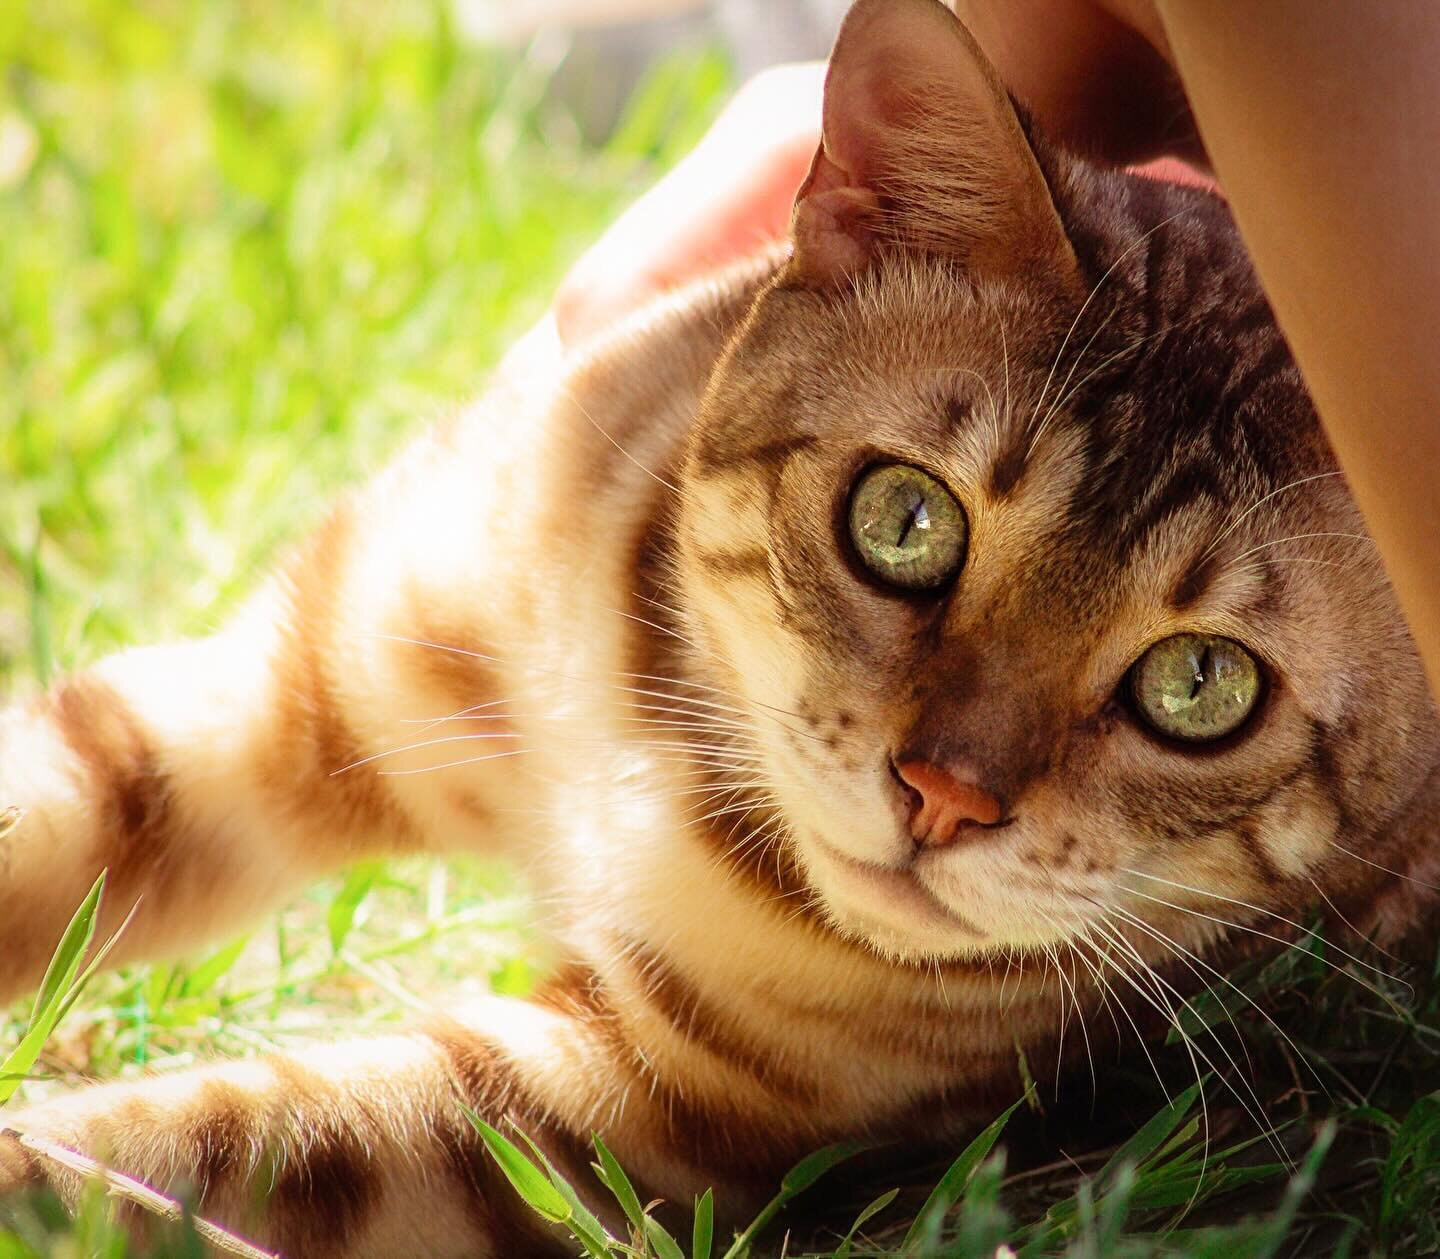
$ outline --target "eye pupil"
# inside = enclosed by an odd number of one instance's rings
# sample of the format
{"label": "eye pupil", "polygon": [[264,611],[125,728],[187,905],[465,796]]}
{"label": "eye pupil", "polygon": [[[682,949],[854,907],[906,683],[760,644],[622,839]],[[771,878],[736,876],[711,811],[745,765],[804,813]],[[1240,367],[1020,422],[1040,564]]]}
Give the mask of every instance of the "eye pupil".
{"label": "eye pupil", "polygon": [[886,584],[907,589],[935,589],[951,580],[963,565],[968,538],[967,520],[958,501],[940,481],[912,465],[884,464],[871,467],[857,481],[850,495],[849,520],[850,538],[864,565]]}
{"label": "eye pupil", "polygon": [[1210,650],[1207,646],[1201,659],[1193,674],[1194,685],[1191,692],[1191,698],[1193,698],[1205,682],[1210,662]]}
{"label": "eye pupil", "polygon": [[912,506],[910,511],[903,521],[901,532],[896,541],[896,545],[903,547],[909,539],[912,532],[917,529],[927,531],[930,527],[930,521],[923,499],[918,499]]}

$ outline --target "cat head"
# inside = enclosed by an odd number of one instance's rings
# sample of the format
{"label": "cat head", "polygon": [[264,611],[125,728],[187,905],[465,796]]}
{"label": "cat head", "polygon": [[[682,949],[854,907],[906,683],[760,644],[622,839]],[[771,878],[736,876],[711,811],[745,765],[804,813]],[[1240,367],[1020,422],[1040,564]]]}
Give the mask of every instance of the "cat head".
{"label": "cat head", "polygon": [[676,528],[678,572],[699,666],[748,702],[743,738],[783,821],[786,848],[828,924],[897,958],[968,958],[1145,928],[1206,943],[1261,911],[1297,918],[1317,897],[1352,911],[1413,859],[1420,794],[1439,758],[1434,708],[1384,575],[1223,203],[1211,194],[1097,168],[1047,147],[1022,120],[964,27],[935,0],[859,0],[840,33],[827,78],[823,142],[796,204],[789,261],[759,298],[711,379],[684,469]]}

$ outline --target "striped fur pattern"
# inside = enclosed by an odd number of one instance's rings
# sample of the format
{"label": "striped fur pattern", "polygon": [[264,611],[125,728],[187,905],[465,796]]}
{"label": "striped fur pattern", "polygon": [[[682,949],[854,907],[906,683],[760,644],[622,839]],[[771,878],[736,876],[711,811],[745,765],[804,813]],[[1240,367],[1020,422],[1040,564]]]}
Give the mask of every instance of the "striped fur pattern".
{"label": "striped fur pattern", "polygon": [[[460,1098],[494,1121],[513,1117],[565,1171],[583,1174],[589,1132],[600,1129],[647,1196],[682,1201],[709,1184],[739,1210],[807,1150],[841,1137],[947,1140],[1017,1094],[1017,1043],[1037,1072],[1081,1048],[1063,1029],[1109,996],[1137,1037],[1165,1024],[1177,1000],[1240,954],[1281,946],[1313,906],[1393,936],[1415,919],[1414,878],[1432,880],[1440,730],[1396,605],[1222,203],[1207,194],[1093,169],[1034,140],[1018,169],[1042,178],[1074,272],[962,265],[935,244],[964,232],[906,227],[907,205],[890,201],[844,284],[772,255],[646,310],[555,379],[544,331],[517,346],[485,397],[347,500],[217,637],[121,654],[0,716],[0,802],[26,811],[0,843],[0,986],[9,996],[35,984],[68,912],[107,866],[117,915],[145,894],[121,958],[159,957],[237,928],[319,873],[372,854],[466,850],[512,856],[542,885],[563,962],[533,1000],[488,999],[403,1035],[81,1090],[6,1121],[95,1155],[167,1193],[192,1185],[206,1214],[287,1255],[542,1255],[570,1249],[516,1204],[460,1115]],[[923,465],[952,487],[970,520],[963,576],[941,597],[898,596],[864,577],[844,540],[844,502],[858,471],[879,456]],[[1118,697],[1126,670],[1148,643],[1186,629],[1235,637],[1266,663],[1260,713],[1236,738],[1180,750],[1146,732]],[[912,858],[890,757],[914,746],[979,763],[1010,815],[992,836]],[[0,1135],[0,1189],[47,1181],[73,1197],[79,1180]],[[932,0],[861,0],[907,14]]]}

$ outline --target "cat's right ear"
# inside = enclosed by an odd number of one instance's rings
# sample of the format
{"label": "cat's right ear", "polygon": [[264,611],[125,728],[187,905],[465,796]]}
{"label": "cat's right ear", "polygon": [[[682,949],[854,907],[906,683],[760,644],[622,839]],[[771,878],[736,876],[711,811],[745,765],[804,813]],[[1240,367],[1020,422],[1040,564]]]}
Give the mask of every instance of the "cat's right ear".
{"label": "cat's right ear", "polygon": [[829,287],[854,277],[884,248],[917,249],[949,257],[968,271],[1007,275],[1039,268],[1068,287],[1079,282],[1079,268],[1039,166],[1009,98],[986,57],[964,27],[938,0],[857,0],[842,23],[826,77],[821,144],[796,201],[791,230],[795,248],[787,279],[807,286]]}

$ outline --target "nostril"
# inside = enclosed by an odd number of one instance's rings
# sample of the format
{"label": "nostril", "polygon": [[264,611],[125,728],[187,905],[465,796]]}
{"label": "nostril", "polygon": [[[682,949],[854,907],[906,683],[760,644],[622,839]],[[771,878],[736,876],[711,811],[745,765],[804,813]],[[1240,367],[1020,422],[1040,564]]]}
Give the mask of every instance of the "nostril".
{"label": "nostril", "polygon": [[920,791],[905,779],[893,758],[889,764],[890,772],[907,803],[909,813],[913,814],[923,806],[923,797]]}
{"label": "nostril", "polygon": [[980,785],[924,760],[892,762],[891,768],[907,797],[911,836],[921,845],[944,846],[952,843],[972,824],[988,828],[1002,823],[1003,807],[995,796]]}

